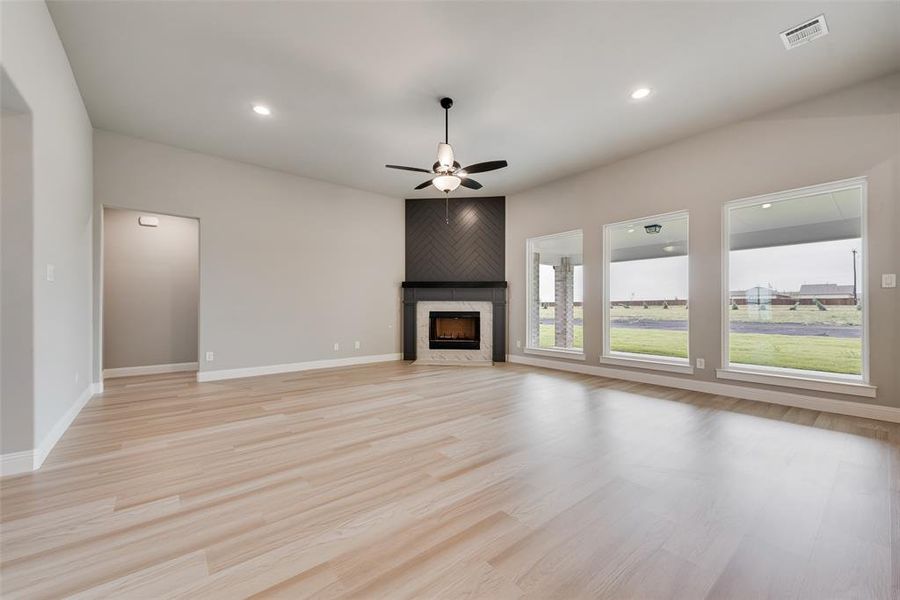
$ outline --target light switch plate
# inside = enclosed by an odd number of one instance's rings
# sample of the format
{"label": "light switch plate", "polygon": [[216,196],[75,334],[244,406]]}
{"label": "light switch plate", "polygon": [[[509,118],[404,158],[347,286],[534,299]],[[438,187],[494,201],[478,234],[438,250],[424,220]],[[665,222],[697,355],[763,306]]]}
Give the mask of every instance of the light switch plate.
{"label": "light switch plate", "polygon": [[333,347],[334,351],[339,351],[339,343],[334,343]]}
{"label": "light switch plate", "polygon": [[359,350],[361,346],[360,341],[355,341],[354,344],[355,349]]}
{"label": "light switch plate", "polygon": [[49,282],[55,282],[55,266],[52,264],[47,264],[46,269],[46,280]]}
{"label": "light switch plate", "polygon": [[211,362],[214,361],[214,353],[212,352],[206,352],[206,360],[207,362]]}
{"label": "light switch plate", "polygon": [[705,367],[705,359],[701,358],[697,358],[696,361],[696,368],[700,369],[704,369]]}
{"label": "light switch plate", "polygon": [[896,281],[896,274],[882,274],[882,279],[881,288],[895,288],[897,284]]}

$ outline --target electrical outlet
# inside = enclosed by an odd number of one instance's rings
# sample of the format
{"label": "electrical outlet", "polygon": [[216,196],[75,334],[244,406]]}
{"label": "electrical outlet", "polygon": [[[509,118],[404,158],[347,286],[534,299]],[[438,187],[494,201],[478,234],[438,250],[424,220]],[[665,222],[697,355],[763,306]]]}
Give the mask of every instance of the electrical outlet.
{"label": "electrical outlet", "polygon": [[701,358],[697,358],[696,361],[696,367],[699,369],[704,369],[705,367],[705,359]]}
{"label": "electrical outlet", "polygon": [[360,341],[355,341],[354,344],[355,349],[359,350],[361,346]]}
{"label": "electrical outlet", "polygon": [[882,274],[882,281],[881,288],[895,288],[897,284],[896,281],[896,274]]}
{"label": "electrical outlet", "polygon": [[211,352],[206,352],[206,362],[213,362],[214,360],[214,352],[209,351]]}
{"label": "electrical outlet", "polygon": [[52,264],[47,264],[46,269],[46,280],[49,282],[55,282],[55,266]]}
{"label": "electrical outlet", "polygon": [[333,347],[334,351],[339,351],[339,343],[334,343]]}

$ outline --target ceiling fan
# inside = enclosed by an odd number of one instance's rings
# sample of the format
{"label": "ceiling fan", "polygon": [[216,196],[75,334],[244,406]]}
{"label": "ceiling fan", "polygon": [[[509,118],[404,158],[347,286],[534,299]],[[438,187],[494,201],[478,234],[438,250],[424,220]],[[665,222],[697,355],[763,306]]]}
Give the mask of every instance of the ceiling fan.
{"label": "ceiling fan", "polygon": [[481,173],[505,168],[509,164],[504,160],[500,160],[477,163],[463,168],[454,158],[453,150],[448,141],[448,132],[449,110],[453,104],[453,100],[448,97],[440,99],[440,105],[445,111],[445,141],[438,144],[437,160],[430,170],[421,168],[387,164],[386,168],[426,173],[434,176],[414,188],[419,191],[431,185],[446,194],[455,190],[461,185],[467,188],[476,190],[484,187],[479,183],[468,176],[475,173]]}

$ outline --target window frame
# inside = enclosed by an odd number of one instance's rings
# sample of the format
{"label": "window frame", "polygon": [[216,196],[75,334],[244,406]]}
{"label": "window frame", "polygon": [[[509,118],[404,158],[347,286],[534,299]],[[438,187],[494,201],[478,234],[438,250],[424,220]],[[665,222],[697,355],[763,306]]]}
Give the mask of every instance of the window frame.
{"label": "window frame", "polygon": [[691,317],[688,312],[687,347],[687,359],[657,355],[611,351],[610,345],[610,296],[611,230],[617,227],[630,225],[648,220],[671,221],[683,217],[687,220],[687,233],[685,241],[688,264],[687,275],[687,286],[688,292],[686,300],[690,312],[691,284],[690,280],[691,262],[690,235],[690,212],[687,208],[664,213],[639,217],[611,223],[604,224],[602,229],[603,243],[603,270],[602,293],[603,310],[602,325],[602,350],[600,358],[601,363],[617,366],[626,366],[659,370],[687,374],[693,374],[690,338]]}
{"label": "window frame", "polygon": [[[869,384],[869,314],[868,265],[869,243],[867,229],[867,177],[863,176],[733,200],[724,203],[722,211],[722,249],[720,306],[721,314],[721,368],[717,369],[717,378],[742,381],[874,397],[876,388]],[[775,203],[818,194],[855,189],[860,190],[861,249],[860,267],[858,275],[862,309],[861,375],[842,374],[730,362],[730,314],[727,308],[730,298],[730,251],[731,212],[735,209],[767,202]]]}
{"label": "window frame", "polygon": [[[531,261],[533,256],[535,243],[539,241],[559,238],[580,236],[582,245],[582,257],[584,257],[584,236],[583,229],[575,229],[562,232],[526,238],[525,250],[526,282],[526,339],[523,349],[523,353],[585,361],[584,347],[587,334],[586,322],[583,316],[583,345],[581,349],[543,348],[531,344],[532,321],[531,316],[531,310],[533,283],[533,270]],[[587,276],[587,270],[582,263],[582,284]],[[584,285],[581,293],[584,294]]]}

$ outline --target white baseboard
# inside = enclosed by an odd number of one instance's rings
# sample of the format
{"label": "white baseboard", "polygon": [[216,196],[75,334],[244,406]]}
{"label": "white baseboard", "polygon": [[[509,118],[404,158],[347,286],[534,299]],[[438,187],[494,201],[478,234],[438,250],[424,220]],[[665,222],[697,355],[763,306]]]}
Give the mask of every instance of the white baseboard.
{"label": "white baseboard", "polygon": [[402,353],[390,353],[392,354],[372,355],[335,359],[328,359],[294,363],[210,371],[197,371],[197,382],[206,382],[230,379],[321,369],[401,360]]}
{"label": "white baseboard", "polygon": [[644,383],[768,403],[890,422],[900,423],[900,408],[884,406],[778,391],[678,377],[667,375],[556,361],[516,355],[508,355],[508,361],[519,364]]}
{"label": "white baseboard", "polygon": [[117,368],[103,369],[103,378],[109,378],[142,375],[170,373],[199,370],[199,362],[189,362],[185,363],[176,363]]}
{"label": "white baseboard", "polygon": [[45,435],[43,440],[37,445],[34,451],[34,470],[39,469],[48,455],[52,450],[82,409],[92,397],[94,393],[94,384],[91,384],[82,392],[77,400],[61,418],[57,422],[51,430]]}
{"label": "white baseboard", "polygon": [[75,402],[57,422],[34,449],[0,455],[0,475],[5,476],[20,474],[38,470],[52,450],[89,400],[97,393],[102,393],[102,383],[91,383],[79,396]]}
{"label": "white baseboard", "polygon": [[34,458],[34,450],[23,451],[8,453],[0,455],[0,476],[10,476],[30,472],[33,470]]}

